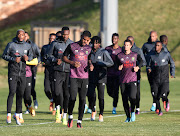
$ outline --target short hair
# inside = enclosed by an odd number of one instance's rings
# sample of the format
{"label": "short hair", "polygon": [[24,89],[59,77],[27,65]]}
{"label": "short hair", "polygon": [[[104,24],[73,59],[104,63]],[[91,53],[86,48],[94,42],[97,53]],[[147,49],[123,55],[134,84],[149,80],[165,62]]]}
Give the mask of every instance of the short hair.
{"label": "short hair", "polygon": [[94,38],[93,36],[91,40],[92,44],[96,41],[97,43],[101,44],[101,38],[98,36],[94,36]]}
{"label": "short hair", "polygon": [[157,41],[156,40],[155,45],[158,43],[161,43],[162,46],[162,42],[161,41]]}
{"label": "short hair", "polygon": [[58,31],[57,30],[56,35],[59,33],[63,34],[62,33],[62,31]]}
{"label": "short hair", "polygon": [[18,29],[16,33],[17,34],[21,31],[25,32],[24,33],[26,32],[22,29]]}
{"label": "short hair", "polygon": [[134,37],[132,36],[128,36],[127,39],[132,38],[134,41]]}
{"label": "short hair", "polygon": [[69,27],[66,26],[62,28],[62,31],[69,30]]}
{"label": "short hair", "polygon": [[91,37],[91,33],[90,32],[86,30],[86,31],[83,32],[82,35],[83,36]]}
{"label": "short hair", "polygon": [[57,36],[56,35],[55,33],[51,33],[50,32],[49,37],[53,36]]}
{"label": "short hair", "polygon": [[162,43],[166,41],[168,38],[166,35],[161,35],[160,38],[160,40]]}
{"label": "short hair", "polygon": [[118,33],[114,33],[113,32],[112,37],[116,36],[119,37],[119,34]]}
{"label": "short hair", "polygon": [[130,42],[131,46],[132,44],[131,40],[126,39],[124,42],[125,45],[125,42]]}

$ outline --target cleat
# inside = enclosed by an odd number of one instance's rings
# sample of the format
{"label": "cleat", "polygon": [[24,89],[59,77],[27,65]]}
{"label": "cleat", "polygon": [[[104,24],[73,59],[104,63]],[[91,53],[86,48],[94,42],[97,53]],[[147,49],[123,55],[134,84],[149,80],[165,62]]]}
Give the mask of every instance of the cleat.
{"label": "cleat", "polygon": [[156,112],[156,114],[159,114],[159,109],[157,109]]}
{"label": "cleat", "polygon": [[124,121],[126,122],[130,122],[130,118],[128,118]]}
{"label": "cleat", "polygon": [[38,109],[38,104],[37,100],[34,100],[34,108],[37,109]]}
{"label": "cleat", "polygon": [[29,111],[32,117],[36,116],[35,115],[35,110],[31,107],[33,106],[29,107]]}
{"label": "cleat", "polygon": [[84,113],[85,114],[87,112],[88,108],[87,104],[86,106],[85,104]]}
{"label": "cleat", "polygon": [[66,125],[70,128],[74,127],[73,126],[73,119],[68,119],[68,124]]}
{"label": "cleat", "polygon": [[7,117],[6,121],[8,125],[9,124],[11,123],[11,116],[7,116]]}
{"label": "cleat", "polygon": [[166,101],[163,101],[163,106],[166,111]]}
{"label": "cleat", "polygon": [[56,115],[56,110],[53,110],[52,115]]}
{"label": "cleat", "polygon": [[49,110],[52,111],[53,111],[53,102],[50,102]]}
{"label": "cleat", "polygon": [[93,112],[91,111],[93,110],[89,109],[88,108],[87,113],[91,113],[90,114]]}
{"label": "cleat", "polygon": [[99,122],[103,122],[103,115],[100,114],[99,117]]}
{"label": "cleat", "polygon": [[24,114],[29,114],[29,110],[27,109]]}
{"label": "cleat", "polygon": [[62,123],[63,121],[63,125],[67,125],[67,121],[66,118],[63,118]]}
{"label": "cleat", "polygon": [[17,125],[21,125],[20,120],[21,119],[17,116],[13,115],[13,117],[15,120]]}
{"label": "cleat", "polygon": [[117,114],[116,111],[117,110],[112,110],[112,114]]}
{"label": "cleat", "polygon": [[56,110],[56,123],[61,123],[60,112],[60,110]]}
{"label": "cleat", "polygon": [[136,110],[135,114],[138,115],[140,114],[140,111]]}
{"label": "cleat", "polygon": [[150,110],[153,111],[157,110],[156,109],[156,108],[153,104]]}
{"label": "cleat", "polygon": [[77,128],[83,128],[81,124],[82,123],[77,123]]}
{"label": "cleat", "polygon": [[170,109],[170,104],[169,100],[166,104],[166,109],[165,109],[167,113]]}
{"label": "cleat", "polygon": [[158,116],[162,116],[163,114],[163,112],[161,110],[158,114]]}
{"label": "cleat", "polygon": [[23,118],[19,118],[19,122],[22,123],[24,123],[24,119]]}
{"label": "cleat", "polygon": [[134,122],[135,120],[135,112],[131,112],[131,122]]}
{"label": "cleat", "polygon": [[96,112],[92,112],[91,117],[91,121],[94,121],[95,119]]}

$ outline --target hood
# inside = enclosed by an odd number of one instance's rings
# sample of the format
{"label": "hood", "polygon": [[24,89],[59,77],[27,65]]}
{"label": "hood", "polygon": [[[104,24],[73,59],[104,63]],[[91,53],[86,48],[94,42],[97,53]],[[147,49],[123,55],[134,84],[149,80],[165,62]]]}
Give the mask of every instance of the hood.
{"label": "hood", "polygon": [[26,42],[24,40],[22,41],[18,41],[17,37],[16,37],[12,39],[12,41],[18,44],[22,44]]}

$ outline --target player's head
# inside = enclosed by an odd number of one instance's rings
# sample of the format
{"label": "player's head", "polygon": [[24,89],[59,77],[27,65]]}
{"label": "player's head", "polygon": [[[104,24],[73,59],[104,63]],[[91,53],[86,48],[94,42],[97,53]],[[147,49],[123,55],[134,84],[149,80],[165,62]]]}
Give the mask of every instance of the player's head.
{"label": "player's head", "polygon": [[132,46],[132,42],[130,40],[126,39],[124,42],[124,47],[125,51],[130,51]]}
{"label": "player's head", "polygon": [[89,45],[89,44],[91,40],[91,33],[88,31],[84,31],[81,36],[81,43],[83,46],[88,45]]}
{"label": "player's head", "polygon": [[119,34],[117,33],[113,33],[112,36],[112,41],[113,45],[118,44],[119,38]]}
{"label": "player's head", "polygon": [[150,34],[150,38],[151,42],[156,42],[158,37],[157,32],[155,31],[151,31]]}
{"label": "player's head", "polygon": [[101,38],[98,36],[94,36],[91,40],[91,41],[93,45],[93,49],[97,50],[97,49],[101,47]]}
{"label": "player's head", "polygon": [[161,41],[156,41],[155,45],[155,49],[157,53],[160,53],[162,49],[162,45]]}
{"label": "player's head", "polygon": [[49,36],[49,44],[51,44],[56,38],[56,34],[54,33],[50,33]]}
{"label": "player's head", "polygon": [[30,38],[30,37],[27,31],[25,31],[25,36],[24,41],[28,41]]}
{"label": "player's head", "polygon": [[69,27],[63,27],[62,30],[62,34],[64,41],[67,41],[69,37],[70,32]]}
{"label": "player's head", "polygon": [[162,35],[160,36],[160,40],[163,44],[167,45],[168,43],[168,37],[166,35]]}
{"label": "player's head", "polygon": [[58,31],[56,34],[56,37],[58,37],[62,36],[62,31]]}
{"label": "player's head", "polygon": [[18,31],[17,29],[16,37],[18,41],[23,41],[25,38],[25,31],[23,29],[19,29]]}
{"label": "player's head", "polygon": [[133,36],[129,36],[128,35],[127,40],[129,40],[133,43],[131,44],[134,45],[134,37]]}

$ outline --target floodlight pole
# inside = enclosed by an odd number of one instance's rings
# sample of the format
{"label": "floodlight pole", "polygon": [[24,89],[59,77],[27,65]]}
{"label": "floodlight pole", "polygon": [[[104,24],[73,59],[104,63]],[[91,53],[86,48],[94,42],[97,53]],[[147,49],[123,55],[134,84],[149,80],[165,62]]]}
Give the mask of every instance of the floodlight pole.
{"label": "floodlight pole", "polygon": [[112,44],[111,40],[113,32],[114,33],[118,33],[118,0],[101,0],[101,27],[100,29],[101,33],[102,45],[103,47],[110,46],[108,45]]}

